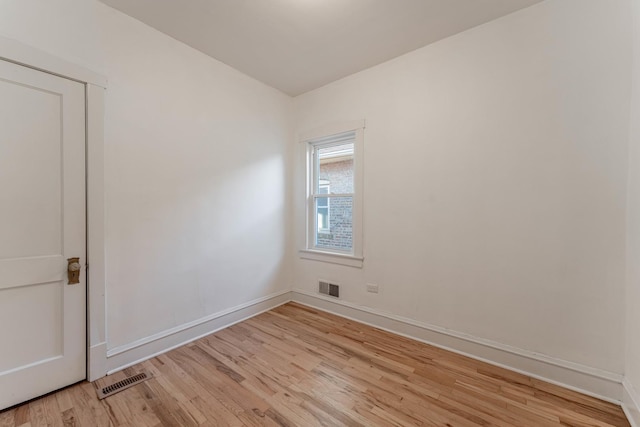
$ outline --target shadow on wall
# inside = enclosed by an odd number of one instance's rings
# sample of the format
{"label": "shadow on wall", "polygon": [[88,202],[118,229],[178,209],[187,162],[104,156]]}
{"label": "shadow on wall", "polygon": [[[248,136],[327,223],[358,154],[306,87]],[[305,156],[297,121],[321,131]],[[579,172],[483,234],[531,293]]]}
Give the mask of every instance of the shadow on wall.
{"label": "shadow on wall", "polygon": [[[109,282],[108,322],[110,348],[116,347],[165,330],[276,292],[288,286],[286,258],[286,162],[283,156],[273,155],[225,172],[224,176],[213,172],[208,179],[200,179],[196,175],[176,177],[184,191],[177,191],[175,184],[166,192],[153,191],[129,195],[141,209],[131,209],[128,221],[112,241],[112,251],[109,257],[112,273]],[[138,301],[145,301],[143,308]],[[136,325],[135,330],[128,325]]]}

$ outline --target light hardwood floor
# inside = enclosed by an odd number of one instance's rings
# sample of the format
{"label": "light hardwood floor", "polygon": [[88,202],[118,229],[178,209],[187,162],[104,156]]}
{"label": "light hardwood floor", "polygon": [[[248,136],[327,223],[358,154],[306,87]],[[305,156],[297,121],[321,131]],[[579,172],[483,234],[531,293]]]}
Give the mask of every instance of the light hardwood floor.
{"label": "light hardwood floor", "polygon": [[206,426],[311,426],[315,425],[384,426],[629,426],[620,407],[525,376],[293,303],[290,303],[128,369],[127,375],[147,369],[155,378],[100,401],[96,397],[95,386],[105,386],[125,377],[125,373],[119,373],[90,384],[85,382],[0,413],[0,426]]}

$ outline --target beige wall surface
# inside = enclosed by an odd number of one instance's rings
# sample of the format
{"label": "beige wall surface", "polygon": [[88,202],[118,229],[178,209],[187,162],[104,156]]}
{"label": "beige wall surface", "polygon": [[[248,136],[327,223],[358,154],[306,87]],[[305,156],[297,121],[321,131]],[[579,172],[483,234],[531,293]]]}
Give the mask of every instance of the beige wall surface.
{"label": "beige wall surface", "polygon": [[[300,259],[295,261],[294,288],[316,293],[318,278],[341,284],[341,297],[344,301],[525,350],[619,374],[624,370],[625,233],[628,123],[630,95],[630,23],[628,2],[567,0],[545,2],[436,43],[295,98],[296,126],[300,133],[334,122],[366,118],[364,165],[364,268],[359,269]],[[302,248],[304,236],[304,165],[298,162],[295,176],[296,246]],[[379,295],[365,292],[367,282],[381,286]]]}

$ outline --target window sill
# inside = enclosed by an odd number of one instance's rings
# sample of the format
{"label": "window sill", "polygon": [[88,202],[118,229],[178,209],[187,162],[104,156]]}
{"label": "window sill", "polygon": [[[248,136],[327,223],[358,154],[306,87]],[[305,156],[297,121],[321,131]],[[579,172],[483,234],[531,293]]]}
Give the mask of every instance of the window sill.
{"label": "window sill", "polygon": [[318,250],[302,249],[299,253],[300,258],[304,259],[324,262],[343,265],[352,267],[361,268],[363,267],[364,258],[351,255],[322,251]]}

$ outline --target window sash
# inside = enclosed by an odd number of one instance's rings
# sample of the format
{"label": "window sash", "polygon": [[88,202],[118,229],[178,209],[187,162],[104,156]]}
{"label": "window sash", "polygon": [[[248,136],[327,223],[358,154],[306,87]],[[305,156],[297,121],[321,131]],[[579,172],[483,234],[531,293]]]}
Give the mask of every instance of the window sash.
{"label": "window sash", "polygon": [[329,136],[322,138],[316,139],[309,143],[312,149],[311,161],[313,162],[311,170],[312,170],[311,183],[311,195],[315,195],[320,194],[320,187],[322,186],[320,178],[320,160],[319,151],[322,149],[349,144],[349,143],[353,144],[353,150],[354,168],[355,166],[355,161],[356,139],[357,135],[356,131],[350,131],[335,135]]}
{"label": "window sash", "polygon": [[[354,167],[355,169],[356,131],[351,131],[336,136],[332,136],[315,140],[309,144],[311,149],[311,156],[310,160],[312,163],[310,178],[309,212],[313,219],[313,226],[309,231],[309,242],[308,247],[313,249],[351,255],[355,254],[355,236],[353,232],[353,224],[354,216],[352,210],[352,242],[350,250],[346,250],[335,248],[329,248],[317,244],[319,236],[323,232],[330,233],[330,204],[329,199],[333,197],[350,197],[353,204],[355,201],[355,191],[352,193],[340,193],[336,194],[320,192],[322,187],[330,189],[330,184],[322,183],[320,177],[320,150],[352,143],[353,145],[353,153]],[[318,199],[326,199],[327,201],[327,212],[327,228],[320,228],[318,213]]]}
{"label": "window sash", "polygon": [[[330,199],[333,197],[348,197],[353,201],[355,197],[355,193],[341,193],[335,194],[331,193],[331,183],[320,178],[320,169],[321,165],[320,152],[325,149],[351,144],[351,153],[355,164],[356,134],[354,131],[341,134],[337,136],[332,136],[316,140],[311,144],[312,154],[311,159],[312,163],[311,185],[309,202],[310,202],[308,209],[312,212],[314,224],[313,228],[310,232],[310,248],[334,251],[338,253],[353,254],[354,249],[353,244],[353,230],[352,233],[351,248],[347,250],[336,248],[331,248],[317,244],[321,234],[331,234],[331,218]],[[321,210],[327,214],[322,217],[326,222],[326,228],[321,224]],[[319,200],[326,200],[326,204],[320,205]],[[353,212],[351,220],[353,223]]]}

